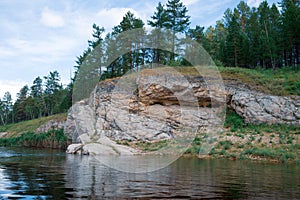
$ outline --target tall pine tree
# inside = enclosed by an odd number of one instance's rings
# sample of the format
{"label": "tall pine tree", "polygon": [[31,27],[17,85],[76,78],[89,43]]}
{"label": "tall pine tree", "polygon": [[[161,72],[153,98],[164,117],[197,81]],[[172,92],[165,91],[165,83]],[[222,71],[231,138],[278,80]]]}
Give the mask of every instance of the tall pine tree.
{"label": "tall pine tree", "polygon": [[167,4],[166,5],[166,21],[165,26],[166,28],[171,30],[172,31],[171,36],[171,55],[170,60],[174,62],[175,60],[175,52],[176,48],[179,44],[177,42],[178,38],[176,37],[176,33],[184,33],[189,30],[188,29],[190,24],[190,16],[186,15],[188,11],[185,5],[179,0],[168,0]]}

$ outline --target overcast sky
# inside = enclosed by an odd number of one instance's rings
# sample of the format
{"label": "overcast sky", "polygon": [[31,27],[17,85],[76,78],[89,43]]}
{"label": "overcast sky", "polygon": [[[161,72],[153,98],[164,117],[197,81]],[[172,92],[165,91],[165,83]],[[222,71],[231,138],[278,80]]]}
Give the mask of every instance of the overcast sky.
{"label": "overcast sky", "polygon": [[[149,18],[154,12],[159,0],[70,0],[0,0],[0,97],[1,99],[6,91],[10,91],[15,99],[15,94],[26,84],[31,85],[32,81],[38,76],[42,77],[46,75],[51,71],[57,70],[60,74],[64,84],[69,83],[70,75],[75,64],[76,57],[80,55],[87,46],[87,40],[91,39],[92,27],[93,22],[106,28],[106,32],[110,32],[113,26],[118,25],[125,13],[129,10],[146,23]],[[221,19],[226,8],[233,8],[240,2],[236,0],[181,0],[188,8],[191,19],[191,26],[199,25],[207,27],[215,24],[216,20]],[[262,0],[246,0],[249,6],[258,6]],[[270,5],[278,0],[268,0]],[[160,1],[165,4],[166,0]]]}

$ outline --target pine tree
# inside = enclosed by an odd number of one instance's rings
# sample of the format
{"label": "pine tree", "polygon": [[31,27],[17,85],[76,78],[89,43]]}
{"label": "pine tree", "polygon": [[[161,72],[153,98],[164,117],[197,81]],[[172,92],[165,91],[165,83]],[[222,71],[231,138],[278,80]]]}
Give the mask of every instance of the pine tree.
{"label": "pine tree", "polygon": [[246,28],[246,33],[249,39],[249,47],[248,45],[249,52],[248,57],[250,58],[249,63],[248,63],[250,67],[254,68],[258,66],[260,62],[261,56],[261,50],[260,37],[261,31],[259,21],[259,16],[256,8],[252,8],[249,19],[249,23],[247,27]]}
{"label": "pine tree", "polygon": [[12,110],[12,98],[10,92],[5,92],[4,96],[2,100],[0,100],[0,118],[2,125],[5,125],[11,121],[10,117]]}
{"label": "pine tree", "polygon": [[93,35],[94,40],[89,40],[88,43],[91,50],[91,52],[89,52],[89,56],[87,57],[89,60],[89,67],[91,72],[94,71],[94,73],[99,73],[100,78],[102,74],[102,69],[104,52],[103,41],[102,34],[103,34],[105,30],[103,27],[101,29],[98,25],[94,24],[93,25],[93,32],[92,37]]}
{"label": "pine tree", "polygon": [[180,0],[168,0],[167,4],[166,5],[166,21],[164,26],[168,29],[172,31],[171,36],[171,56],[170,60],[174,62],[175,60],[175,54],[176,46],[178,46],[177,40],[176,33],[184,33],[189,30],[188,29],[190,24],[190,16],[187,15],[188,10],[187,9]]}
{"label": "pine tree", "polygon": [[[119,65],[123,67],[120,71],[120,75],[124,74],[128,71],[135,68],[138,64],[137,61],[139,56],[138,52],[134,52],[132,51],[132,47],[137,47],[138,40],[142,38],[144,33],[142,30],[141,33],[136,33],[139,31],[137,30],[134,35],[128,34],[122,34],[120,37],[119,34],[121,33],[135,29],[139,29],[140,31],[144,26],[144,22],[140,19],[135,17],[134,14],[129,11],[128,11],[123,18],[119,25],[114,27],[113,29],[112,36],[117,38],[115,40],[119,50],[122,52],[127,52],[118,59]],[[137,39],[136,36],[140,34],[140,35]]]}
{"label": "pine tree", "polygon": [[45,90],[44,95],[45,93],[46,111],[46,115],[52,115],[56,113],[55,110],[55,106],[60,102],[62,97],[61,94],[62,87],[60,83],[60,77],[58,72],[56,71],[52,72],[50,72],[49,75],[44,77],[45,81]]}
{"label": "pine tree", "polygon": [[241,1],[237,6],[236,13],[238,17],[238,22],[241,29],[240,34],[239,56],[238,61],[240,67],[249,67],[249,59],[250,61],[249,54],[249,42],[250,44],[249,38],[246,31],[247,31],[247,26],[249,25],[250,11],[250,7],[243,1]]}
{"label": "pine tree", "polygon": [[41,78],[39,77],[38,77],[33,81],[33,85],[31,87],[31,92],[30,96],[33,98],[34,110],[34,117],[42,117],[45,112],[46,107],[45,102],[44,96],[43,93],[43,82]]}
{"label": "pine tree", "polygon": [[227,12],[227,19],[230,21],[227,21],[228,27],[227,26],[228,34],[226,40],[226,55],[227,59],[225,64],[228,66],[232,66],[237,67],[239,64],[240,45],[241,37],[241,28],[239,23],[238,22],[238,13],[237,9],[234,9],[234,12],[228,11]]}
{"label": "pine tree", "polygon": [[280,4],[282,8],[282,26],[283,30],[284,46],[284,55],[285,65],[293,65],[300,64],[300,10],[300,1],[298,0],[282,0]]}
{"label": "pine tree", "polygon": [[168,43],[165,32],[166,32],[165,27],[166,27],[167,19],[167,14],[165,9],[163,5],[159,2],[155,12],[153,16],[151,16],[151,20],[148,20],[148,25],[149,25],[154,28],[151,33],[150,40],[157,49],[152,49],[152,62],[157,63],[164,64],[168,63],[167,58],[168,53],[161,49],[167,49]]}
{"label": "pine tree", "polygon": [[[198,52],[195,52],[195,48],[198,48],[198,45],[203,45],[205,39],[204,32],[204,27],[202,27],[198,25],[196,25],[196,26],[194,29],[190,28],[187,33],[187,36],[191,39],[197,42],[186,47],[186,56],[184,57],[188,58],[189,61],[193,61],[195,63],[200,64],[196,61],[199,61],[200,58],[197,58],[198,54]],[[189,63],[184,63],[182,64],[186,65]],[[194,45],[198,44],[197,45],[197,46]],[[187,43],[188,45],[188,42]]]}
{"label": "pine tree", "polygon": [[29,90],[28,86],[26,85],[22,87],[20,91],[17,95],[17,99],[13,107],[14,116],[15,120],[15,122],[18,122],[23,121],[28,119],[26,113],[26,101],[28,96]]}

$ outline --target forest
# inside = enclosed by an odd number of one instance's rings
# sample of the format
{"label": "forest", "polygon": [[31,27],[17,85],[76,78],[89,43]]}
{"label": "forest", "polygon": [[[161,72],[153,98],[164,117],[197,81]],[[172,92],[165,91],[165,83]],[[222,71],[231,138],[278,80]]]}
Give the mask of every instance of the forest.
{"label": "forest", "polygon": [[[222,19],[217,21],[215,25],[207,28],[200,25],[190,28],[191,20],[187,7],[179,0],[170,0],[164,5],[159,3],[150,19],[145,22],[129,11],[125,15],[119,25],[115,26],[111,32],[106,33],[105,28],[93,23],[92,40],[88,40],[88,45],[81,55],[76,58],[75,73],[69,85],[64,88],[60,82],[60,76],[57,70],[42,78],[38,77],[34,80],[31,86],[25,85],[19,92],[14,103],[10,93],[6,92],[0,103],[0,125],[4,125],[65,112],[71,107],[74,81],[80,78],[80,68],[84,65],[94,65],[100,80],[121,76],[131,70],[137,69],[142,65],[157,63],[170,66],[188,66],[192,65],[182,55],[187,53],[188,49],[182,54],[173,52],[180,52],[184,39],[176,37],[176,33],[180,33],[200,44],[209,54],[217,66],[231,67],[250,68],[254,70],[269,69],[275,73],[277,69],[287,69],[291,67],[298,68],[300,63],[300,0],[282,0],[276,4],[269,5],[267,1],[263,1],[258,7],[249,7],[245,1],[241,1],[235,8],[226,10]],[[118,38],[119,34],[136,29],[140,30],[141,42],[130,42]],[[167,46],[169,50],[143,48],[143,45],[152,41],[159,42],[162,46]],[[155,29],[150,33],[145,30],[147,25]],[[116,56],[119,52],[124,52],[124,47],[127,53]],[[139,47],[138,51],[132,50],[132,46]],[[161,30],[167,30],[167,34],[158,31]]]}

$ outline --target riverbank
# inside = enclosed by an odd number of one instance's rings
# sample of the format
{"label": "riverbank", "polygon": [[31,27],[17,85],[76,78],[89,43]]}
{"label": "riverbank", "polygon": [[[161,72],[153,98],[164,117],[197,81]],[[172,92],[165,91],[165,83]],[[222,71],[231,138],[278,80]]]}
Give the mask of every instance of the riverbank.
{"label": "riverbank", "polygon": [[[258,125],[252,124],[246,124],[241,117],[231,110],[227,110],[224,127],[225,131],[219,134],[217,138],[207,139],[210,136],[206,134],[202,135],[198,135],[186,150],[183,156],[192,156],[207,159],[225,158],[231,160],[244,160],[244,159],[263,162],[280,163],[291,163],[300,164],[300,131],[299,127],[295,126],[280,124],[282,125],[274,125],[262,124]],[[159,150],[170,144],[168,141],[164,140],[165,141],[153,142],[116,141],[118,142],[116,143],[133,147],[145,152],[154,152]],[[203,154],[202,147],[204,141],[208,142],[210,147],[212,147],[209,153]]]}
{"label": "riverbank", "polygon": [[[242,160],[246,159],[256,161],[279,163],[293,163],[300,164],[300,132],[299,127],[288,125],[269,125],[265,124],[257,125],[244,123],[243,119],[231,110],[227,110],[224,127],[225,131],[219,134],[218,138],[209,141],[212,148],[209,153],[205,155],[201,154],[201,149],[204,140],[207,141],[208,135],[198,135],[187,149],[183,156],[190,156],[208,159],[226,158],[230,160]],[[0,140],[0,146],[15,146],[62,149],[65,150],[70,143],[62,129],[58,130],[51,130],[45,133],[41,133],[37,134],[33,132],[27,132],[10,137],[2,138]],[[167,140],[156,142],[136,142],[128,140],[115,142],[118,144],[135,148],[144,153],[151,153],[159,150],[168,144]],[[16,125],[25,129],[24,126],[29,123],[34,125],[34,121]],[[13,125],[9,127],[13,130]]]}
{"label": "riverbank", "polygon": [[44,148],[57,149],[61,149],[65,150],[71,142],[70,142],[66,136],[63,131],[63,129],[58,129],[60,130],[51,130],[47,132],[43,133],[26,132],[21,134],[20,135],[6,138],[0,138],[0,146],[13,147],[25,147]]}

